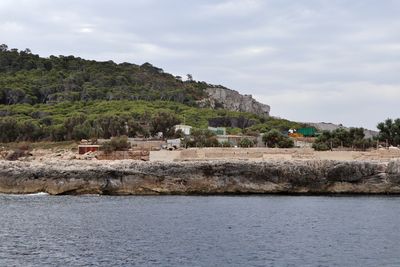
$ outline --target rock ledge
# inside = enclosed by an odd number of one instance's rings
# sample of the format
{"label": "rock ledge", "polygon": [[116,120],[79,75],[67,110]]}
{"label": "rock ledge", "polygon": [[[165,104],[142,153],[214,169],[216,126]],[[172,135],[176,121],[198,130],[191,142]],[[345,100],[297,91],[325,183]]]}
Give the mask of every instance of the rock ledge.
{"label": "rock ledge", "polygon": [[213,161],[191,162],[150,162],[116,161],[88,162],[77,161],[53,162],[42,163],[17,161],[17,162],[0,161],[0,193],[25,194],[29,193],[46,192],[53,195],[66,194],[96,194],[119,195],[172,194],[317,194],[334,194],[338,193],[355,194],[400,194],[400,161],[381,162],[369,161],[326,161],[310,160],[308,161],[265,161],[261,162],[243,161]]}

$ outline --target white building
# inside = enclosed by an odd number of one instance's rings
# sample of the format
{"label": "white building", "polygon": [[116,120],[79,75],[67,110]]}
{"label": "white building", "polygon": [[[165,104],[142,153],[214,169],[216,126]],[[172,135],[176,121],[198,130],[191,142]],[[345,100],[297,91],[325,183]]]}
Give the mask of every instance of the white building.
{"label": "white building", "polygon": [[191,133],[192,126],[186,125],[176,125],[174,126],[175,130],[176,131],[180,130],[186,135],[190,135]]}

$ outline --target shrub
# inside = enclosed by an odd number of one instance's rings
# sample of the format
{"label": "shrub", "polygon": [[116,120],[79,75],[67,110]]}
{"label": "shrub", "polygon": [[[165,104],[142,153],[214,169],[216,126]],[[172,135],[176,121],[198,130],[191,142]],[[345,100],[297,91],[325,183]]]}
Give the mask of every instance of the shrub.
{"label": "shrub", "polygon": [[374,146],[374,144],[372,140],[372,139],[368,138],[370,139],[359,139],[354,141],[353,144],[353,145],[355,148],[365,150]]}
{"label": "shrub", "polygon": [[125,151],[129,149],[130,148],[130,144],[127,136],[122,136],[118,137],[112,137],[110,141],[105,142],[102,146],[102,150],[106,153],[110,153],[114,151]]}
{"label": "shrub", "polygon": [[371,139],[366,139],[364,133],[364,128],[350,128],[349,130],[341,128],[331,131],[325,131],[320,134],[316,139],[313,145],[314,150],[323,151],[329,150],[332,148],[345,147],[349,148],[366,149],[372,147],[373,143]]}
{"label": "shrub", "polygon": [[290,148],[294,147],[294,143],[293,140],[286,136],[285,136],[277,130],[273,129],[263,135],[262,139],[265,144],[269,147],[289,148]]}
{"label": "shrub", "polygon": [[313,148],[317,151],[325,151],[330,150],[330,147],[325,143],[313,143],[312,148]]}
{"label": "shrub", "polygon": [[398,118],[394,120],[388,118],[387,120],[378,124],[377,127],[379,131],[378,140],[381,141],[386,142],[386,141],[390,144],[388,145],[396,146],[400,145],[400,118]]}
{"label": "shrub", "polygon": [[218,147],[219,145],[218,141],[215,134],[211,131],[207,129],[193,129],[192,131],[191,140],[187,142],[187,146],[192,147]]}
{"label": "shrub", "polygon": [[288,137],[284,136],[283,137],[277,144],[279,148],[290,148],[294,147],[294,141]]}
{"label": "shrub", "polygon": [[219,144],[223,147],[231,147],[232,146],[230,142],[226,141],[223,142]]}
{"label": "shrub", "polygon": [[244,138],[240,141],[239,146],[242,147],[252,147],[254,146],[254,142],[251,140],[247,138]]}

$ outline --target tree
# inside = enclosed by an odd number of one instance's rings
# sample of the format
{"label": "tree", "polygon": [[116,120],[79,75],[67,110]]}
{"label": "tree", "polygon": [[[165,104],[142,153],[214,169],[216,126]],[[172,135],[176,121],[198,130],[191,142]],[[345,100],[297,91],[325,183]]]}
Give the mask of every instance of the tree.
{"label": "tree", "polygon": [[223,147],[232,147],[231,143],[227,141],[223,141],[223,142],[219,144]]}
{"label": "tree", "polygon": [[8,46],[5,44],[1,44],[0,47],[0,52],[4,52],[8,50]]}
{"label": "tree", "polygon": [[48,128],[48,133],[49,131],[51,140],[56,141],[65,141],[67,133],[65,127],[62,125],[53,125]]}
{"label": "tree", "polygon": [[25,93],[23,90],[16,88],[18,89],[10,89],[6,91],[6,101],[8,105],[14,104],[21,103],[24,97],[25,97]]}
{"label": "tree", "polygon": [[263,141],[267,147],[276,147],[278,143],[279,142],[281,137],[281,133],[277,130],[273,129],[263,135],[262,138]]}
{"label": "tree", "polygon": [[400,118],[393,120],[392,119],[388,119],[383,122],[379,123],[377,126],[378,130],[380,131],[378,137],[379,140],[385,142],[387,141],[389,145],[396,146],[400,145]]}
{"label": "tree", "polygon": [[334,148],[342,147],[362,149],[366,149],[372,146],[372,139],[365,139],[364,128],[351,128],[348,130],[344,128],[338,128],[331,132],[329,131],[323,131],[316,139],[313,145],[313,149],[321,151],[328,150]]}
{"label": "tree", "polygon": [[187,145],[191,147],[215,147],[219,146],[218,140],[217,139],[215,133],[207,129],[193,129],[191,135],[191,140],[187,142]]}
{"label": "tree", "polygon": [[39,139],[42,135],[42,131],[37,122],[31,121],[33,120],[27,120],[29,121],[25,121],[18,123],[18,132],[19,134],[17,140],[20,141],[35,141]]}
{"label": "tree", "polygon": [[[141,66],[125,63],[117,64],[111,61],[105,62],[99,62],[87,60],[72,56],[51,56],[47,58],[42,58],[32,53],[29,48],[20,51],[16,49],[10,49],[4,43],[0,48],[0,73],[8,73],[13,75],[0,76],[0,85],[6,85],[11,90],[22,89],[25,95],[35,94],[36,98],[28,98],[33,104],[42,103],[57,103],[67,101],[114,100],[120,99],[145,100],[149,101],[162,99],[168,101],[172,100],[194,106],[196,101],[206,96],[205,89],[209,86],[205,83],[196,83],[193,79],[192,75],[188,74],[188,82],[182,82],[181,77],[176,77],[148,63]],[[21,103],[14,101],[16,96],[18,100],[19,92],[13,97],[9,104]],[[45,92],[40,93],[41,89]]]}
{"label": "tree", "polygon": [[65,120],[64,125],[66,132],[66,139],[69,140],[73,139],[74,128],[75,129],[76,127],[76,131],[79,131],[77,126],[78,126],[82,125],[85,121],[86,120],[86,116],[83,114],[77,114],[70,117]]}
{"label": "tree", "polygon": [[251,140],[247,138],[244,138],[240,141],[239,146],[242,147],[252,147],[254,146],[254,142]]}
{"label": "tree", "polygon": [[294,141],[292,139],[285,136],[283,136],[283,137],[278,143],[278,147],[281,148],[293,148],[294,146]]}
{"label": "tree", "polygon": [[13,118],[8,117],[4,118],[0,118],[0,142],[11,142],[16,141],[16,140],[18,137],[18,132],[17,121]]}
{"label": "tree", "polygon": [[263,135],[262,139],[264,143],[265,143],[267,147],[289,148],[290,148],[294,147],[294,143],[293,140],[279,132],[278,130],[274,129],[273,129]]}
{"label": "tree", "polygon": [[151,133],[154,137],[158,132],[162,132],[163,133],[163,137],[166,138],[174,136],[175,132],[174,126],[180,123],[180,121],[176,116],[176,115],[171,112],[167,111],[161,111],[156,114],[155,114],[151,120]]}
{"label": "tree", "polygon": [[117,137],[112,137],[111,140],[106,142],[102,144],[102,150],[106,152],[106,153],[110,153],[114,151],[124,151],[128,150],[131,146],[128,140],[128,137],[126,136],[121,136]]}

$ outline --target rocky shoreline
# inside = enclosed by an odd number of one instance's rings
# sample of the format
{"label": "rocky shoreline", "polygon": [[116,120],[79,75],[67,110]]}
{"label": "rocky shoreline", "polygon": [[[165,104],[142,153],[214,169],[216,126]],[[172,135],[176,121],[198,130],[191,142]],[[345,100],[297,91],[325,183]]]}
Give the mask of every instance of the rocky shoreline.
{"label": "rocky shoreline", "polygon": [[72,194],[137,195],[180,194],[282,194],[400,194],[400,161],[381,162],[377,161],[331,161],[327,160],[285,161],[200,161],[178,162],[97,161],[74,161],[27,162],[21,161],[0,161],[0,193],[15,194],[24,194],[44,192],[54,195]]}

